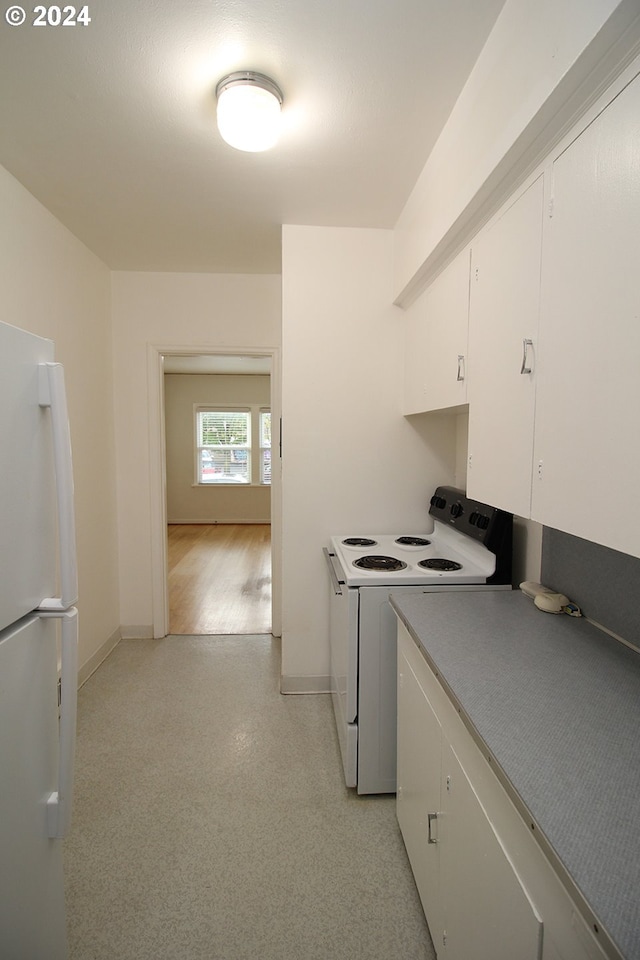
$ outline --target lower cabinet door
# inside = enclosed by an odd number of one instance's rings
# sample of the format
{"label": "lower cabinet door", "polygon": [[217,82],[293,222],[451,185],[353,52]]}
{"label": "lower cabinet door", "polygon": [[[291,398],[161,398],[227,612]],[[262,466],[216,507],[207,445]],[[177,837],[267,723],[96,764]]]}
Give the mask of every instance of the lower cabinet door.
{"label": "lower cabinet door", "polygon": [[397,816],[426,918],[437,950],[442,918],[440,887],[440,844],[438,840],[439,821],[434,815],[440,811],[440,779],[442,734],[440,724],[410,663],[410,659],[420,656],[411,640],[401,630],[399,634],[398,665],[398,759]]}
{"label": "lower cabinet door", "polygon": [[453,748],[446,740],[443,744],[443,814],[440,825],[440,837],[443,851],[441,867],[442,893],[444,908],[443,944],[435,944],[439,955],[454,960],[537,960],[542,957],[543,923],[500,841]]}

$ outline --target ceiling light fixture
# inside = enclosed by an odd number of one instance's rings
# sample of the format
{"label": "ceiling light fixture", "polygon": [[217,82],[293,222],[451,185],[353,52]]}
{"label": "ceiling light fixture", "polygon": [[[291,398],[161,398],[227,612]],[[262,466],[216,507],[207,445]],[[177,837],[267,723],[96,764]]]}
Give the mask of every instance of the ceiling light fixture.
{"label": "ceiling light fixture", "polygon": [[217,109],[217,121],[220,134],[227,143],[237,149],[250,152],[257,152],[269,149],[277,142],[280,130],[281,106],[283,99],[281,91],[271,79],[259,73],[248,71],[239,71],[225,77],[216,85]]}

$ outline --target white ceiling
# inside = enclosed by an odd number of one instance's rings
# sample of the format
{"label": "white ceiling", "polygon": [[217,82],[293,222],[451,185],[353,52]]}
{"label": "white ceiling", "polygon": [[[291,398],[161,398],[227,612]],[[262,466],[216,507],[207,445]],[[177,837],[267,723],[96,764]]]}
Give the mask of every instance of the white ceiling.
{"label": "white ceiling", "polygon": [[[117,0],[89,0],[89,26],[31,26],[0,23],[0,162],[113,269],[171,271],[280,273],[280,227],[281,223],[392,228],[505,0]],[[253,69],[271,76],[284,91],[284,133],[278,146],[265,154],[243,154],[227,146],[216,133],[214,88],[220,77],[239,69]]]}

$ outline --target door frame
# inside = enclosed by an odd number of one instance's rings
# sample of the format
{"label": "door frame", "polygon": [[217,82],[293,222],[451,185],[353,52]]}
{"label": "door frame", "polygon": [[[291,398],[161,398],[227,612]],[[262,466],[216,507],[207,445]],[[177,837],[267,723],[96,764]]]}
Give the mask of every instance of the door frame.
{"label": "door frame", "polygon": [[[184,345],[169,345],[147,344],[147,377],[148,387],[151,535],[151,561],[153,638],[161,638],[167,635],[169,627],[168,562],[164,375],[163,362],[166,355],[186,356],[205,355],[241,356],[248,355],[269,357],[271,361],[270,387],[272,420],[279,425],[281,416],[281,369],[279,348]],[[271,501],[272,627],[272,635],[279,637],[282,633],[281,591],[282,573],[281,556],[282,518],[281,455],[278,449],[276,458],[272,455]]]}

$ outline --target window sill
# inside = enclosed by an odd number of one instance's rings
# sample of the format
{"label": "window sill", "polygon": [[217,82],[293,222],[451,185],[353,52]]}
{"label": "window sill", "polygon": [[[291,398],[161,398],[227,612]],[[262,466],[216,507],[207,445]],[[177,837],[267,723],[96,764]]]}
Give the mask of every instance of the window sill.
{"label": "window sill", "polygon": [[244,489],[269,489],[272,484],[252,483],[224,482],[218,482],[214,483],[191,483],[192,488],[209,489],[223,488]]}

